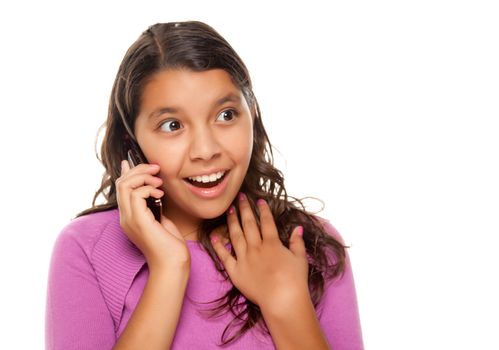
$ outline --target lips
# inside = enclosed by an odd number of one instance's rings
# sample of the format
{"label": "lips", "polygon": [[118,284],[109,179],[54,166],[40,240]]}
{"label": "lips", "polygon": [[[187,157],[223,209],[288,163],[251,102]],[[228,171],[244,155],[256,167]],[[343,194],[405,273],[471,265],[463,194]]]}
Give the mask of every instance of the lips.
{"label": "lips", "polygon": [[[198,183],[194,184],[187,178],[182,179],[185,181],[187,187],[193,194],[202,199],[214,199],[222,195],[227,187],[230,171],[226,171],[226,172],[222,178],[212,183],[202,184]],[[200,187],[206,185],[210,187]]]}

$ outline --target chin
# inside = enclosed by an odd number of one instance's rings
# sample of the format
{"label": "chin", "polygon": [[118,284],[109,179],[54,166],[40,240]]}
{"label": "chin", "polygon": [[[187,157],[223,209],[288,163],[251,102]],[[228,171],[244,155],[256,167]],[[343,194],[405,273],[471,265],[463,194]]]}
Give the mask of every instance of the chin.
{"label": "chin", "polygon": [[200,219],[213,219],[218,217],[224,214],[226,210],[222,210],[222,211],[211,208],[212,209],[202,210],[197,213]]}

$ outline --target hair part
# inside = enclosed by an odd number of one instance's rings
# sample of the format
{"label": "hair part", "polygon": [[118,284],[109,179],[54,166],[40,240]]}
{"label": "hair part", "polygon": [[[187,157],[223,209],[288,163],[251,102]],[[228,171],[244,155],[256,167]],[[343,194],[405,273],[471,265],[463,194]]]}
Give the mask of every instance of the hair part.
{"label": "hair part", "polygon": [[[288,248],[291,231],[300,224],[304,229],[304,240],[309,262],[308,284],[313,304],[317,306],[323,294],[326,281],[341,276],[345,267],[345,246],[326,232],[324,226],[317,217],[307,211],[299,199],[288,196],[284,184],[284,176],[274,165],[272,146],[262,122],[260,109],[253,90],[249,73],[244,63],[227,41],[210,26],[197,20],[186,22],[160,23],[151,26],[137,39],[127,51],[119,68],[111,93],[105,134],[102,143],[99,160],[105,168],[101,184],[94,196],[91,207],[79,213],[75,217],[117,208],[116,188],[115,182],[120,175],[121,161],[127,158],[123,143],[125,135],[135,136],[133,132],[144,87],[154,74],[166,69],[187,69],[197,72],[213,69],[223,69],[229,74],[233,82],[242,92],[253,116],[253,147],[249,167],[240,190],[245,193],[259,223],[258,211],[255,202],[260,198],[265,199],[271,209],[282,243]],[[214,315],[224,312],[231,312],[235,317],[221,335],[221,344],[229,344],[257,324],[268,333],[260,308],[250,301],[245,299],[240,291],[234,286],[224,296],[212,302],[216,305],[211,309]],[[212,247],[209,236],[213,229],[226,225],[226,217],[224,213],[216,218],[206,220],[200,225],[198,239],[212,259],[219,272],[228,280],[228,275]],[[97,205],[96,201],[99,196],[103,196],[106,203]],[[239,325],[238,331],[231,331]],[[237,207],[237,200],[232,203]]]}

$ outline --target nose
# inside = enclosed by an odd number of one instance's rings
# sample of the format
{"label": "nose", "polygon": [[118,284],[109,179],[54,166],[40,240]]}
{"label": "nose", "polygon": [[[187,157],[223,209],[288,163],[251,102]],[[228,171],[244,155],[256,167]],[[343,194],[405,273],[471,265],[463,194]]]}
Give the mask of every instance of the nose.
{"label": "nose", "polygon": [[206,127],[204,128],[200,128],[193,133],[190,146],[190,156],[191,160],[210,160],[220,155],[221,151],[220,145],[216,136],[211,129]]}

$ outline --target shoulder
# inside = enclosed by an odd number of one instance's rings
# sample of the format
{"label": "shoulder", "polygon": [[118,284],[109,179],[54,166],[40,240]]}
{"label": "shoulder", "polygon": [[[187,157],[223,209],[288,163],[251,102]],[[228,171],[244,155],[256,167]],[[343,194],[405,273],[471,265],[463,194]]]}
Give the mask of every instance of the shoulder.
{"label": "shoulder", "polygon": [[324,251],[327,258],[328,268],[324,271],[328,271],[324,275],[325,280],[332,281],[338,281],[344,279],[346,275],[351,274],[350,260],[348,250],[350,248],[345,242],[342,236],[332,223],[327,219],[314,215],[314,219],[318,220],[324,231],[323,235],[327,235],[334,240],[329,239],[323,240],[321,246]]}
{"label": "shoulder", "polygon": [[350,259],[342,237],[330,221],[322,217],[315,216],[322,224],[326,233],[330,235],[344,246],[345,258],[345,263],[341,273],[337,278],[328,279],[324,286],[324,292],[316,309],[321,326],[332,348],[337,349],[364,349],[363,344],[355,285]]}
{"label": "shoulder", "polygon": [[102,236],[102,233],[109,229],[113,229],[115,230],[120,227],[119,222],[119,211],[116,209],[111,210],[84,215],[73,219],[62,229],[57,238],[56,245],[70,242],[74,245],[76,245],[88,255],[92,255],[93,250],[96,244]]}
{"label": "shoulder", "polygon": [[314,217],[322,226],[325,232],[339,242],[344,245],[344,241],[341,235],[338,231],[328,219],[315,215]]}
{"label": "shoulder", "polygon": [[135,276],[145,263],[145,259],[141,252],[128,238],[121,228],[118,209],[104,211],[85,215],[74,219],[62,229],[53,248],[51,267],[55,274],[64,269],[70,269],[72,274],[80,275],[85,272],[86,279],[92,278],[98,284],[116,325],[118,325],[121,318],[125,297]]}
{"label": "shoulder", "polygon": [[84,253],[92,265],[99,264],[105,264],[112,262],[116,264],[116,260],[121,260],[125,263],[129,263],[133,262],[141,265],[145,259],[136,246],[130,241],[122,229],[120,224],[119,209],[112,209],[106,211],[89,214],[75,218],[63,228],[58,237],[55,246],[66,245],[75,247]]}

